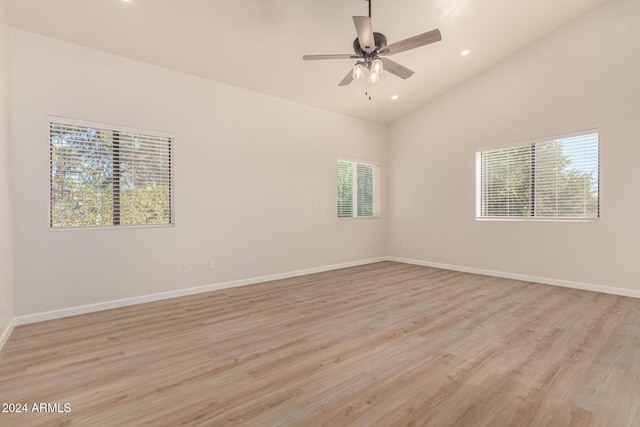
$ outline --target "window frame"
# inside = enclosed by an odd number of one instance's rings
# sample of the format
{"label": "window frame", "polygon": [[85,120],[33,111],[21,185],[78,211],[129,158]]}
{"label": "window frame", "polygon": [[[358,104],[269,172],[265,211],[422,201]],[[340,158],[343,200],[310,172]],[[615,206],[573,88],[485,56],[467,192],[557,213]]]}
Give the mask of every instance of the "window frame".
{"label": "window frame", "polygon": [[336,161],[336,180],[337,178],[337,172],[338,162],[351,162],[354,170],[357,170],[357,165],[373,166],[374,170],[373,177],[373,214],[369,216],[357,216],[357,175],[353,178],[355,183],[352,195],[352,211],[354,215],[347,217],[342,217],[338,216],[337,195],[336,193],[336,215],[338,220],[363,220],[380,219],[382,214],[381,209],[381,167],[379,162],[365,160],[343,157],[338,157]]}
{"label": "window frame", "polygon": [[[151,130],[104,123],[51,115],[47,117],[48,149],[48,165],[49,171],[47,175],[48,200],[47,227],[49,232],[99,231],[102,230],[119,230],[149,228],[174,228],[176,223],[175,208],[175,135],[171,132]],[[51,151],[51,123],[83,127],[110,131],[120,133],[132,133],[143,134],[147,136],[170,139],[169,148],[170,157],[169,166],[169,186],[170,222],[166,224],[120,224],[93,226],[74,226],[52,227],[52,208],[53,202],[51,190],[51,168],[52,164]]]}
{"label": "window frame", "polygon": [[[598,221],[602,218],[601,167],[601,148],[602,134],[599,128],[593,128],[573,132],[543,137],[522,141],[516,143],[481,149],[476,152],[475,163],[476,170],[475,173],[476,188],[475,211],[475,219],[478,221],[504,221],[563,222],[589,222]],[[598,133],[597,178],[598,207],[597,209],[598,215],[595,217],[553,217],[549,216],[545,217],[541,216],[482,216],[482,170],[481,166],[482,158],[482,153],[486,151],[515,148],[530,146],[534,149],[535,145],[541,143],[550,142],[556,140],[582,136],[590,135]],[[532,173],[532,186],[531,191],[535,194],[535,181]],[[535,205],[535,196],[532,196],[531,204]]]}

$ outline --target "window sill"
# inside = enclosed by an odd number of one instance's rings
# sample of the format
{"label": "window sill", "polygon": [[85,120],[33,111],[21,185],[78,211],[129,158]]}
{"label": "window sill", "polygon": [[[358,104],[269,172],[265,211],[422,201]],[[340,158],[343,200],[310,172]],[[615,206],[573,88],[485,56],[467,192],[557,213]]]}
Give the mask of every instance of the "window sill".
{"label": "window sill", "polygon": [[342,217],[336,218],[339,220],[344,220],[348,221],[353,220],[374,220],[382,218],[378,215],[379,216],[374,216],[350,217]]}
{"label": "window sill", "polygon": [[49,227],[48,230],[50,232],[61,232],[84,231],[113,230],[136,229],[161,228],[171,228],[175,227],[175,224],[151,224],[149,225],[129,225],[107,226],[83,227],[54,227],[56,228]]}
{"label": "window sill", "polygon": [[492,222],[598,222],[601,218],[536,218],[514,217],[475,217],[476,221],[485,222],[483,221]]}

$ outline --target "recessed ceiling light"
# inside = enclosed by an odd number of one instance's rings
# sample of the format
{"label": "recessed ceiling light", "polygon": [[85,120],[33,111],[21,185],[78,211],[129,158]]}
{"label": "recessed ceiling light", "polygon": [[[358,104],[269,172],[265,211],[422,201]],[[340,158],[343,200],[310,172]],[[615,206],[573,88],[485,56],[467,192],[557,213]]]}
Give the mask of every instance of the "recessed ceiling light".
{"label": "recessed ceiling light", "polygon": [[471,51],[468,49],[466,49],[461,52],[461,56],[467,56],[469,55]]}
{"label": "recessed ceiling light", "polygon": [[394,95],[390,98],[393,100],[397,100],[399,97],[398,95]]}

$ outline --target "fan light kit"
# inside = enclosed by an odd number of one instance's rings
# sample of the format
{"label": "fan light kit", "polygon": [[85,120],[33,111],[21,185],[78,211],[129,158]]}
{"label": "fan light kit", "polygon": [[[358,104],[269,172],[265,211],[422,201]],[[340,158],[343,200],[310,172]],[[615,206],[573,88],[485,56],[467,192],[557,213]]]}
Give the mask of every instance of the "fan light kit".
{"label": "fan light kit", "polygon": [[371,20],[371,0],[366,0],[369,4],[369,16],[352,16],[358,37],[352,42],[355,54],[304,55],[302,60],[351,59],[357,60],[354,66],[337,86],[347,86],[354,80],[366,79],[367,83],[365,93],[371,101],[370,85],[379,81],[381,75],[385,70],[392,74],[404,79],[411,77],[415,72],[385,57],[437,42],[442,39],[439,29],[434,30],[403,40],[387,45],[387,37],[381,33],[373,32]]}

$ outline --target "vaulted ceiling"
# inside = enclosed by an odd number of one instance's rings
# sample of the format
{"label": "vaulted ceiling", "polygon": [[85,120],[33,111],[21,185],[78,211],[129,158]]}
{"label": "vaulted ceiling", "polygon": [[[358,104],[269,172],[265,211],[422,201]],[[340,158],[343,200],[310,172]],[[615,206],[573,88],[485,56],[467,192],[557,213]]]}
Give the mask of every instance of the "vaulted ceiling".
{"label": "vaulted ceiling", "polygon": [[[357,80],[347,87],[337,87],[338,83],[354,64],[349,60],[303,62],[301,57],[306,54],[351,53],[355,32],[351,16],[368,14],[366,0],[129,0],[5,0],[11,24],[15,27],[209,79],[384,124],[390,123],[603,3],[608,0],[372,0],[372,16],[374,31],[385,33],[390,43],[440,27],[443,42],[394,55],[393,59],[417,72],[410,79],[404,81],[386,72],[373,90],[373,100],[364,97],[365,83]],[[472,52],[466,57],[459,55],[465,48]]]}

